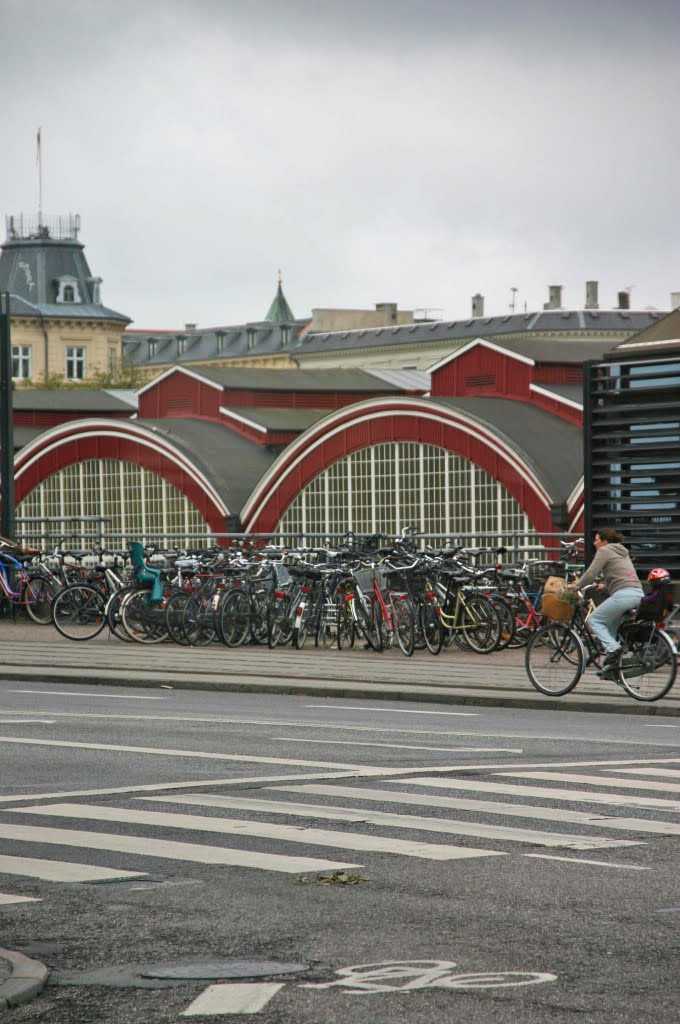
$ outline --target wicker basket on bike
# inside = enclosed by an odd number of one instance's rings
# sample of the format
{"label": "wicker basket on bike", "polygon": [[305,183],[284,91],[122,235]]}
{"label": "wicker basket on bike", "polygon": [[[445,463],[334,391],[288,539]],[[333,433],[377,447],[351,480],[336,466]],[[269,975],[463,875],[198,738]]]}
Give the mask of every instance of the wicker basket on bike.
{"label": "wicker basket on bike", "polygon": [[572,622],[578,598],[576,594],[566,589],[566,581],[563,577],[549,576],[544,583],[541,598],[541,613],[550,620],[565,622]]}

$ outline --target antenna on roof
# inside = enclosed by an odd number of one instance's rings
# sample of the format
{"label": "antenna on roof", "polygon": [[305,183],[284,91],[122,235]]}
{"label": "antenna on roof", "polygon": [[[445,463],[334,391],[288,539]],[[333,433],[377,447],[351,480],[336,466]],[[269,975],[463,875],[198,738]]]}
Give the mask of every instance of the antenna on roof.
{"label": "antenna on roof", "polygon": [[511,287],[512,299],[510,305],[509,303],[509,307],[512,313],[516,312],[515,311],[516,305],[516,299],[518,288],[516,287]]}
{"label": "antenna on roof", "polygon": [[37,144],[37,157],[36,155],[38,174],[38,227],[40,231],[42,228],[42,164],[41,139],[41,126],[39,126],[37,130],[36,142]]}

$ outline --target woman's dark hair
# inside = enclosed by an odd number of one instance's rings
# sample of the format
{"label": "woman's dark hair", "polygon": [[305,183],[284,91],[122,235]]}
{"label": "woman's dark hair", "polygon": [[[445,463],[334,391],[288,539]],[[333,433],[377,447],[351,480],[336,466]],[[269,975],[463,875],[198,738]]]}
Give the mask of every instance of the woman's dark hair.
{"label": "woman's dark hair", "polygon": [[624,535],[617,531],[611,528],[605,528],[596,531],[602,541],[609,543],[622,543],[624,540]]}

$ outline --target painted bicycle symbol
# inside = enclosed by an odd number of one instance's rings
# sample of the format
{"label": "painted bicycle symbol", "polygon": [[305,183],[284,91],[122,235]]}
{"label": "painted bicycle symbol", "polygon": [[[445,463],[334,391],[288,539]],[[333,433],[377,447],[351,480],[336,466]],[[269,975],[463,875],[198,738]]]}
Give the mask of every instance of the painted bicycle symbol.
{"label": "painted bicycle symbol", "polygon": [[389,961],[345,967],[334,972],[340,977],[333,981],[324,983],[306,983],[299,987],[318,989],[328,989],[332,987],[346,988],[348,994],[357,994],[383,992],[409,992],[425,989],[476,989],[516,987],[553,981],[557,980],[557,975],[541,972],[493,972],[458,974],[452,972],[457,966],[456,962],[441,960],[410,960],[406,961]]}

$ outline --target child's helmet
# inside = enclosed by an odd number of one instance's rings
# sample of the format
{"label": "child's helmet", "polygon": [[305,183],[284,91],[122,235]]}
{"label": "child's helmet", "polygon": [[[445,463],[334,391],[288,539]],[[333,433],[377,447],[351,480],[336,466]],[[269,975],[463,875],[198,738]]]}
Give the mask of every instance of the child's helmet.
{"label": "child's helmet", "polygon": [[671,575],[670,572],[663,568],[654,568],[649,573],[647,579],[651,582],[658,582],[671,579]]}

